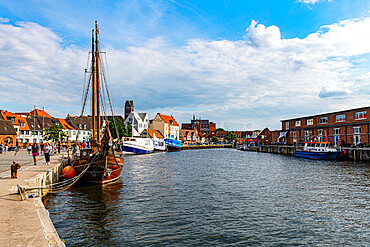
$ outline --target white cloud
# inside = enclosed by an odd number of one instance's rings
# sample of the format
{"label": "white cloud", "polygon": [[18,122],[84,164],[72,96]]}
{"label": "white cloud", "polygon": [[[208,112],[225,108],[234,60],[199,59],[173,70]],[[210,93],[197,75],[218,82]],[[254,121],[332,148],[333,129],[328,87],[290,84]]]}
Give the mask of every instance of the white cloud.
{"label": "white cloud", "polygon": [[[253,21],[246,31],[245,39],[234,41],[225,40],[209,41],[197,39],[189,40],[185,47],[172,47],[162,38],[150,39],[145,45],[118,50],[114,49],[106,49],[109,65],[111,87],[115,104],[120,114],[125,99],[134,99],[135,107],[142,111],[149,111],[152,117],[156,112],[173,114],[180,123],[189,121],[193,113],[200,117],[214,121],[230,129],[261,129],[267,126],[273,129],[280,128],[279,119],[367,105],[370,91],[368,70],[363,72],[357,66],[359,55],[362,61],[367,61],[366,56],[370,55],[370,48],[367,44],[370,39],[370,18],[348,20],[326,26],[303,39],[281,39],[280,30],[275,26],[266,27]],[[18,23],[17,26],[0,23],[0,101],[17,101],[34,104],[75,106],[79,110],[82,87],[83,69],[86,63],[87,52],[72,46],[65,47],[63,40],[49,29],[33,23]]]}
{"label": "white cloud", "polygon": [[297,0],[300,2],[307,4],[312,4],[312,5],[319,2],[332,2],[332,0]]}

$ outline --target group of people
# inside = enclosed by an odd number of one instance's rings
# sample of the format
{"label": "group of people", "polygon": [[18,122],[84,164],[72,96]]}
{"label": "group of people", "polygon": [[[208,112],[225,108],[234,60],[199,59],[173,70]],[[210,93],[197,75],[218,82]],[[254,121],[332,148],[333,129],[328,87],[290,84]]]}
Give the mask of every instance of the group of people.
{"label": "group of people", "polygon": [[5,152],[3,153],[7,152],[9,147],[7,143],[4,144],[0,143],[0,153]]}
{"label": "group of people", "polygon": [[37,143],[33,143],[32,147],[30,144],[28,147],[28,153],[30,154],[32,153],[34,164],[35,166],[37,163],[37,156],[39,155],[39,151],[40,151],[44,154],[45,158],[45,161],[47,165],[50,165],[50,155],[52,151],[52,148],[50,144],[49,143],[41,144],[41,148],[39,147]]}

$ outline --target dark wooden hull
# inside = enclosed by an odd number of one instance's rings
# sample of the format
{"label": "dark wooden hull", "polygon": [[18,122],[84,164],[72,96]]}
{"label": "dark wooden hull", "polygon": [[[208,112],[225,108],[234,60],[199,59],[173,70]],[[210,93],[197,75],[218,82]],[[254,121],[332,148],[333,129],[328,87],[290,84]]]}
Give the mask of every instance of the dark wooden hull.
{"label": "dark wooden hull", "polygon": [[[104,184],[116,181],[120,178],[123,167],[123,158],[111,156],[107,156],[106,159],[95,161],[91,164],[89,168],[82,177],[79,181],[81,183],[85,183]],[[88,163],[88,161],[78,160],[75,166],[76,174],[80,174]]]}

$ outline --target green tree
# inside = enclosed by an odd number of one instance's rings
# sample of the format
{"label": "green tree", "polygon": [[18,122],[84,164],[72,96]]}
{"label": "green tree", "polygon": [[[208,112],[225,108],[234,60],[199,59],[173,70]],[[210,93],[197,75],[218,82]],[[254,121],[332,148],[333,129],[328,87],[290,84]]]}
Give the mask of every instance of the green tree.
{"label": "green tree", "polygon": [[235,135],[234,133],[229,131],[226,135],[225,138],[226,139],[230,141],[230,142],[237,139],[236,133]]}
{"label": "green tree", "polygon": [[[124,123],[122,119],[122,118],[115,117],[114,119],[116,124],[117,130],[117,131],[116,132],[115,126],[113,120],[113,119],[109,122],[109,126],[111,133],[113,139],[117,139],[115,138],[121,139],[124,135],[125,137],[126,132],[126,128]],[[118,133],[119,137],[117,137],[117,132],[118,130]]]}
{"label": "green tree", "polygon": [[217,128],[216,130],[216,134],[218,131],[226,131],[222,128]]}
{"label": "green tree", "polygon": [[215,136],[214,135],[211,139],[212,142],[214,143],[218,143],[219,141],[219,139]]}
{"label": "green tree", "polygon": [[131,137],[132,135],[132,125],[128,122],[125,129],[126,129],[125,134],[126,137]]}
{"label": "green tree", "polygon": [[63,131],[62,131],[63,129],[61,125],[53,124],[50,128],[44,129],[44,135],[43,133],[44,140],[48,141],[50,140],[54,141],[58,141],[59,139],[59,132],[60,134],[60,139],[62,140],[67,137],[67,134]]}

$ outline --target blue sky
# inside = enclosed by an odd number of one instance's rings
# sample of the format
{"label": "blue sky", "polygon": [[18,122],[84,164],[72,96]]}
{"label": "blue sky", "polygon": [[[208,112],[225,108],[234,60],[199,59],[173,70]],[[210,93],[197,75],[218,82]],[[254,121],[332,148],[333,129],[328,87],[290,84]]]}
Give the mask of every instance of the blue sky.
{"label": "blue sky", "polygon": [[46,108],[49,113],[62,118],[69,113],[77,115],[80,111],[83,80],[83,70],[86,66],[87,54],[90,47],[90,36],[95,20],[99,22],[102,46],[107,53],[113,99],[117,113],[121,113],[125,99],[133,99],[137,111],[148,112],[153,118],[157,112],[173,114],[179,122],[188,122],[193,114],[204,119],[208,119],[227,129],[244,130],[269,128],[280,129],[280,119],[340,110],[369,105],[370,58],[370,1],[356,0],[271,0],[267,1],[227,0],[192,1],[182,0],[144,1],[1,1],[0,10],[0,108],[12,111],[27,111],[34,105]]}

